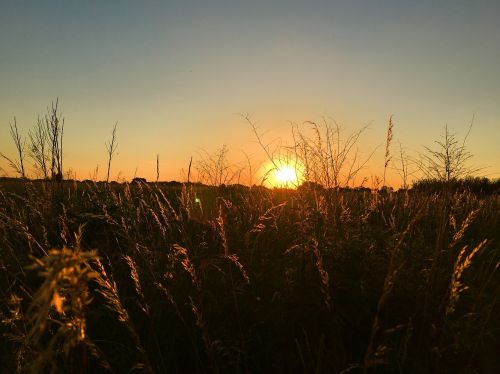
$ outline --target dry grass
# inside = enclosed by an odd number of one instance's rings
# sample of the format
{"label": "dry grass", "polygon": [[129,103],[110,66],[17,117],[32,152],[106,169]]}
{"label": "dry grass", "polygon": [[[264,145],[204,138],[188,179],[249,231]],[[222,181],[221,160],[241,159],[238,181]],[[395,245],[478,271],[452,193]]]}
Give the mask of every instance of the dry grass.
{"label": "dry grass", "polygon": [[[464,145],[446,127],[443,139],[419,159],[411,161],[400,144],[398,164],[405,191],[392,192],[386,185],[386,173],[392,161],[393,121],[390,117],[385,140],[384,178],[372,177],[372,190],[363,188],[366,178],[351,189],[373,153],[364,153],[357,146],[367,126],[347,134],[333,119],[292,125],[292,145],[265,144],[261,131],[246,115],[246,119],[271,165],[282,158],[301,166],[306,182],[294,190],[225,185],[241,181],[242,167],[229,163],[227,146],[213,153],[201,152],[193,168],[210,187],[191,183],[192,157],[188,166],[187,182],[177,187],[159,182],[159,155],[156,159],[157,182],[107,183],[117,143],[116,124],[108,144],[107,182],[97,182],[97,167],[92,182],[62,181],[64,122],[56,102],[28,136],[28,148],[14,121],[10,132],[18,153],[15,158],[0,154],[22,179],[0,182],[0,358],[3,372],[94,372],[255,373],[261,372],[348,373],[489,373],[498,371],[500,274],[500,203],[497,184],[462,178],[477,170],[467,164],[471,156]],[[417,167],[437,180],[419,181],[412,190],[406,188]],[[40,182],[26,179],[25,160],[32,159]],[[254,178],[248,159],[250,183]]]}
{"label": "dry grass", "polygon": [[494,195],[479,197],[469,192],[432,194],[413,191],[389,194],[337,189],[303,188],[295,191],[185,185],[177,189],[158,183],[117,184],[25,181],[0,186],[0,300],[1,322],[0,359],[6,372],[44,371],[123,372],[134,370],[155,372],[490,372],[495,368],[499,323],[494,316],[498,314],[500,200]]}

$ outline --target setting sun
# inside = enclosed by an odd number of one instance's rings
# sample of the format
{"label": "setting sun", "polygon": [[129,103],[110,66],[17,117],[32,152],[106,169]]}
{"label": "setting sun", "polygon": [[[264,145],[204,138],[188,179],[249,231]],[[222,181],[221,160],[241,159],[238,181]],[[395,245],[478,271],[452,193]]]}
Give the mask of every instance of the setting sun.
{"label": "setting sun", "polygon": [[276,179],[280,184],[285,185],[293,184],[297,182],[297,174],[294,168],[288,165],[286,165],[281,167],[275,171],[275,175]]}
{"label": "setting sun", "polygon": [[272,187],[285,188],[295,188],[299,186],[302,181],[303,177],[303,169],[301,165],[297,162],[289,160],[286,161],[280,160],[269,163],[271,164],[265,168],[268,176],[266,180],[268,184]]}

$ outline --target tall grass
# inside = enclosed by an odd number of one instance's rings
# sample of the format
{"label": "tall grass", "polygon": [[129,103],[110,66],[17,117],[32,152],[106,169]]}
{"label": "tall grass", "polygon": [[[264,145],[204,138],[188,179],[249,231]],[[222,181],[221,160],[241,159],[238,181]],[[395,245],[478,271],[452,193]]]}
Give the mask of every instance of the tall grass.
{"label": "tall grass", "polygon": [[[324,189],[279,190],[185,186],[177,189],[158,183],[113,184],[63,182],[63,188],[52,191],[43,183],[25,181],[0,186],[1,333],[0,356],[6,372],[40,371],[45,370],[94,372],[139,370],[153,372],[495,372],[498,327],[499,235],[498,196],[480,197],[468,192],[452,193],[448,196],[420,192],[380,195],[354,191],[337,192]],[[330,209],[333,200],[338,207]]]}

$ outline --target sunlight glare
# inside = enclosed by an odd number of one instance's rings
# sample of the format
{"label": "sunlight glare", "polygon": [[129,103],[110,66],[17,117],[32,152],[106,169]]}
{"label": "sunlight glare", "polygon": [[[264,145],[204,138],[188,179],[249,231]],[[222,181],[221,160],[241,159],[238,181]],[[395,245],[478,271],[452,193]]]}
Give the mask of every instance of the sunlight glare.
{"label": "sunlight glare", "polygon": [[272,164],[267,167],[268,172],[268,176],[267,182],[271,187],[284,188],[294,188],[298,187],[302,180],[302,170],[299,163],[288,160],[286,161],[280,160],[276,161],[276,159]]}
{"label": "sunlight glare", "polygon": [[285,165],[277,169],[275,173],[276,179],[280,184],[285,185],[294,184],[297,180],[297,175],[294,169],[294,168],[289,165]]}

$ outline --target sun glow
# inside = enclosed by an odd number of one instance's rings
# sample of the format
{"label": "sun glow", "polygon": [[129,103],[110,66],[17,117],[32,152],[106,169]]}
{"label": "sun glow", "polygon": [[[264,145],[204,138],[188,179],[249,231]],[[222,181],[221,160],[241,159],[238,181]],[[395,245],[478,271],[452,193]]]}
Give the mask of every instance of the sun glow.
{"label": "sun glow", "polygon": [[270,163],[267,168],[267,176],[268,174],[267,182],[271,187],[284,188],[295,188],[299,186],[303,179],[302,174],[303,174],[302,170],[303,168],[297,162],[289,161],[276,160]]}
{"label": "sun glow", "polygon": [[283,166],[276,170],[275,174],[276,178],[277,181],[282,184],[291,184],[297,181],[297,175],[295,169],[288,165],[284,166]]}

